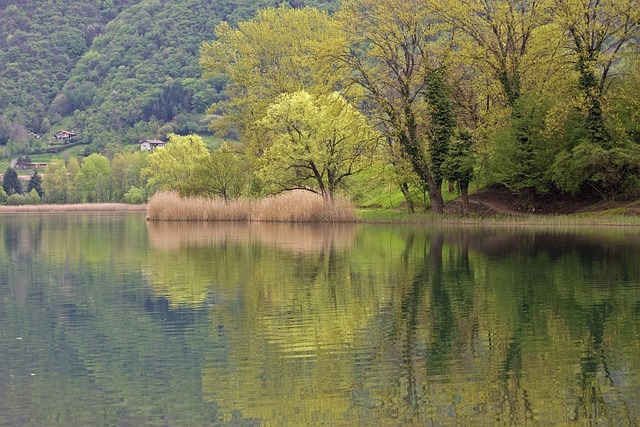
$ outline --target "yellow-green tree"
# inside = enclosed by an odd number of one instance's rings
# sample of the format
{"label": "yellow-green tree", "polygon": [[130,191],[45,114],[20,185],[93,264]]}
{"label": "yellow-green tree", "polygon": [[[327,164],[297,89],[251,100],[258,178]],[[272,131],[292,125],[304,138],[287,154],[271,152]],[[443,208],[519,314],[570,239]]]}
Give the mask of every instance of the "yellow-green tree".
{"label": "yellow-green tree", "polygon": [[87,157],[83,162],[79,171],[74,180],[78,189],[81,202],[107,202],[111,201],[112,184],[111,175],[111,169],[109,159],[99,154],[95,153]]}
{"label": "yellow-green tree", "polygon": [[141,151],[135,151],[130,153],[116,153],[111,161],[111,166],[114,189],[113,197],[114,201],[121,201],[124,195],[132,188],[144,188],[141,175],[141,171],[146,165],[146,153]]}
{"label": "yellow-green tree", "polygon": [[210,157],[210,153],[201,137],[196,135],[180,136],[173,134],[169,134],[167,143],[164,147],[156,148],[148,158],[148,166],[142,169],[142,176],[148,179],[148,185],[154,190],[160,189],[177,191],[182,196],[188,196],[198,194],[198,190],[202,188],[198,178],[197,170],[200,164],[207,162]]}
{"label": "yellow-green tree", "polygon": [[211,113],[222,114],[222,118],[212,123],[214,129],[224,132],[236,130],[244,140],[250,140],[255,121],[261,118],[267,107],[279,94],[318,89],[321,93],[333,88],[333,83],[336,79],[336,73],[326,73],[325,51],[339,43],[340,34],[328,14],[311,8],[293,9],[284,7],[261,10],[253,20],[242,22],[235,28],[224,22],[217,26],[215,32],[216,40],[203,44],[201,51],[201,62],[205,77],[224,76],[229,78],[225,91],[227,100],[212,106]]}
{"label": "yellow-green tree", "polygon": [[578,87],[582,93],[585,130],[590,141],[606,148],[611,146],[611,136],[606,127],[603,109],[604,96],[609,80],[615,72],[615,68],[620,62],[620,57],[626,46],[636,39],[640,25],[640,0],[623,1],[569,0],[560,0],[553,3],[552,12],[555,24],[563,30],[565,35],[565,48],[569,51],[571,60],[578,72]]}
{"label": "yellow-green tree", "polygon": [[202,163],[202,167],[198,169],[202,182],[205,188],[203,188],[204,193],[208,195],[221,197],[225,200],[238,198],[246,193],[253,173],[250,169],[250,162],[246,161],[243,155],[235,150],[230,144],[224,143],[219,148],[212,152],[210,157],[207,162]]}
{"label": "yellow-green tree", "polygon": [[79,166],[77,159],[73,158],[74,162],[71,165],[71,158],[69,162],[75,173],[72,176],[63,158],[52,158],[48,163],[45,169],[43,177],[42,186],[44,193],[44,199],[46,203],[67,203],[76,201],[73,194],[75,191],[74,178],[79,170]]}
{"label": "yellow-green tree", "polygon": [[[439,18],[451,24],[460,36],[456,41],[459,47],[458,53],[473,70],[471,77],[482,80],[485,86],[486,107],[507,110],[494,116],[492,121],[500,124],[500,130],[494,126],[490,132],[494,138],[496,130],[504,136],[496,138],[501,143],[495,148],[501,161],[493,163],[498,180],[512,189],[525,192],[533,204],[536,187],[541,187],[545,169],[549,167],[550,159],[539,145],[531,125],[534,103],[523,102],[523,95],[534,87],[540,91],[539,85],[550,80],[548,71],[551,66],[554,49],[558,44],[559,36],[545,28],[550,22],[547,0],[446,0],[442,1],[429,1],[429,10]],[[502,115],[502,121],[495,120]]]}
{"label": "yellow-green tree", "polygon": [[435,128],[432,112],[438,108],[427,96],[430,84],[442,76],[441,71],[445,69],[450,48],[450,33],[427,12],[426,1],[399,2],[372,0],[352,0],[343,2],[337,18],[341,22],[348,44],[336,57],[337,62],[349,71],[348,83],[363,99],[370,113],[380,122],[390,142],[398,144],[428,193],[434,212],[441,213],[444,207],[437,163],[446,151],[446,142],[434,150],[433,144],[442,142],[434,135],[429,139],[429,132]]}
{"label": "yellow-green tree", "polygon": [[259,121],[258,125],[266,130],[269,142],[260,161],[262,173],[266,180],[281,190],[303,189],[321,194],[325,200],[332,200],[335,192],[339,186],[344,186],[346,179],[368,166],[376,151],[380,135],[368,124],[364,115],[351,105],[339,94],[335,92],[329,95],[315,96],[303,91],[290,94],[283,94],[267,110],[264,118]]}

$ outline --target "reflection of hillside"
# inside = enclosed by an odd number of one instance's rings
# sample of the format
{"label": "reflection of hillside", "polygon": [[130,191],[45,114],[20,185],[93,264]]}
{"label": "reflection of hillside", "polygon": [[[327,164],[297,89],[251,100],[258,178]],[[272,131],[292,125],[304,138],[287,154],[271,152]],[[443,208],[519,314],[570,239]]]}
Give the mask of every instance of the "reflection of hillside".
{"label": "reflection of hillside", "polygon": [[297,253],[307,253],[320,252],[329,248],[342,249],[349,247],[355,239],[357,224],[321,225],[269,223],[211,222],[149,222],[147,225],[149,238],[153,247],[160,249],[174,249],[182,247],[197,247],[218,246],[232,242],[239,244],[258,243]]}

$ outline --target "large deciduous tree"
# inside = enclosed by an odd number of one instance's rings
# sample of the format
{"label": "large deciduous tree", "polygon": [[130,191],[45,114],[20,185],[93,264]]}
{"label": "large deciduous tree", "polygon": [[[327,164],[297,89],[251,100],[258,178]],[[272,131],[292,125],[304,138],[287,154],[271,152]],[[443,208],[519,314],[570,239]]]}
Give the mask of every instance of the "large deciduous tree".
{"label": "large deciduous tree", "polygon": [[303,91],[290,94],[283,94],[267,110],[265,117],[258,122],[259,126],[265,129],[269,142],[261,159],[261,172],[266,179],[280,190],[303,189],[319,193],[328,201],[332,200],[336,190],[345,183],[346,179],[368,166],[371,159],[375,155],[380,136],[374,129],[369,126],[365,117],[336,92],[329,95],[315,96]]}
{"label": "large deciduous tree", "polygon": [[198,179],[197,169],[199,165],[208,161],[210,154],[202,138],[196,135],[180,136],[173,134],[169,134],[167,144],[163,147],[156,148],[148,157],[148,166],[142,169],[142,175],[148,179],[148,185],[154,190],[161,189],[177,191],[182,196],[188,196],[197,195],[201,185]]}
{"label": "large deciduous tree", "polygon": [[578,86],[582,93],[584,104],[584,125],[589,141],[600,145],[604,148],[611,148],[611,136],[607,130],[603,110],[603,98],[609,81],[614,71],[615,66],[620,64],[620,57],[627,45],[637,39],[640,26],[640,0],[620,1],[580,0],[556,0],[551,9],[555,23],[565,32],[565,46],[571,54],[571,59],[578,73]]}
{"label": "large deciduous tree", "polygon": [[203,192],[208,195],[221,197],[225,200],[236,199],[246,194],[252,174],[249,164],[230,144],[224,143],[219,148],[212,152],[208,161],[204,162],[198,172],[202,178]]}
{"label": "large deciduous tree", "polygon": [[108,158],[97,153],[93,153],[86,158],[81,165],[80,170],[75,177],[75,181],[81,202],[111,202],[112,187],[111,170],[110,163]]}
{"label": "large deciduous tree", "polygon": [[[502,170],[499,174],[501,182],[514,190],[525,191],[531,200],[534,196],[536,187],[540,185],[544,172],[539,163],[541,148],[537,146],[530,124],[531,106],[524,106],[523,95],[547,68],[557,38],[548,38],[551,34],[547,33],[540,37],[540,43],[536,39],[537,35],[550,21],[548,11],[549,0],[429,0],[429,10],[443,20],[454,26],[455,30],[464,36],[459,39],[459,52],[473,68],[476,76],[486,76],[489,83],[498,89],[499,98],[509,111],[510,124],[509,141],[495,149],[500,150],[507,149],[508,162],[498,165]],[[487,94],[487,108],[492,98]]]}
{"label": "large deciduous tree", "polygon": [[206,77],[225,76],[229,79],[225,90],[226,100],[212,106],[210,111],[215,114],[223,114],[222,118],[212,123],[214,130],[225,132],[232,130],[238,131],[244,140],[251,140],[254,125],[278,95],[302,90],[326,92],[332,89],[337,75],[325,72],[324,52],[339,42],[340,33],[327,13],[310,8],[294,9],[283,6],[259,11],[255,19],[241,23],[235,28],[224,22],[217,26],[215,31],[216,39],[212,42],[203,44],[201,51],[201,63]]}
{"label": "large deciduous tree", "polygon": [[[441,108],[449,109],[447,105],[434,103],[433,95],[445,102],[441,70],[446,68],[446,59],[450,49],[450,32],[440,26],[427,11],[425,1],[400,2],[373,0],[348,0],[343,3],[337,16],[347,37],[347,46],[336,58],[349,72],[351,86],[362,95],[367,111],[379,121],[390,142],[398,144],[428,193],[433,211],[440,214],[444,207],[441,189],[440,165],[447,151],[450,118],[445,118],[446,114]],[[445,113],[440,119],[430,113],[434,112]]]}

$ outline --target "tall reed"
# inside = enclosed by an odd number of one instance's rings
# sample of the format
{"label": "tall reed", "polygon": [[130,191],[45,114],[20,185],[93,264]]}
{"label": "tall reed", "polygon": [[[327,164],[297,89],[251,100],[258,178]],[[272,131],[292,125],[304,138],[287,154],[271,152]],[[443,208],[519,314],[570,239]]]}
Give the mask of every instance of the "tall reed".
{"label": "tall reed", "polygon": [[210,199],[202,197],[180,197],[176,192],[157,192],[148,203],[148,219],[164,221],[251,221],[274,222],[356,222],[358,219],[354,205],[346,199],[338,198],[332,202],[325,202],[322,197],[309,192],[301,191],[294,191],[257,200],[246,199],[231,201],[226,201],[220,198]]}

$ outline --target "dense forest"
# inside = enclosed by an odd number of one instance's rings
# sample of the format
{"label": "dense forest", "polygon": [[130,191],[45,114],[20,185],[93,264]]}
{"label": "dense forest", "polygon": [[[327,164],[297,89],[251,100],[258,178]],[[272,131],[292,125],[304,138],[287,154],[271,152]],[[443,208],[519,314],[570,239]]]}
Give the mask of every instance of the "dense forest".
{"label": "dense forest", "polygon": [[[239,1],[155,0],[37,0],[26,2],[15,0],[1,0],[0,8],[0,145],[8,146],[9,154],[38,152],[46,148],[45,140],[36,136],[51,136],[55,129],[69,128],[78,133],[78,142],[88,144],[87,153],[100,151],[107,143],[133,143],[145,138],[164,136],[171,131],[186,133],[205,130],[202,120],[206,108],[219,98],[225,79],[200,79],[202,72],[198,62],[200,43],[213,38],[214,27],[223,20],[233,23],[253,17],[257,9],[280,5],[280,0]],[[335,1],[298,1],[284,2],[296,8],[308,5],[327,10],[334,8]]]}
{"label": "dense forest", "polygon": [[[219,2],[146,0],[134,2],[105,2],[35,2],[28,5],[4,3],[0,20],[3,72],[0,88],[0,141],[6,157],[56,151],[45,137],[62,128],[79,133],[74,144],[84,145],[83,157],[98,153],[111,162],[124,145],[174,135],[165,149],[142,160],[133,187],[144,199],[158,189],[174,190],[185,196],[227,194],[228,183],[211,190],[211,171],[246,185],[233,189],[234,197],[261,195],[299,188],[319,193],[328,201],[342,191],[362,205],[379,203],[365,198],[391,187],[410,211],[421,205],[440,214],[444,209],[446,183],[457,187],[465,206],[470,185],[498,184],[521,195],[523,208],[535,210],[537,194],[568,193],[588,199],[634,199],[640,197],[640,84],[638,39],[640,10],[637,0],[621,3],[540,0],[438,1],[423,0],[404,5],[385,0]],[[80,201],[118,201],[128,188],[115,189],[114,178],[107,173],[97,187],[71,197]],[[239,146],[224,145],[218,154],[199,137],[211,131],[241,141]],[[55,162],[70,168],[68,154]]]}

